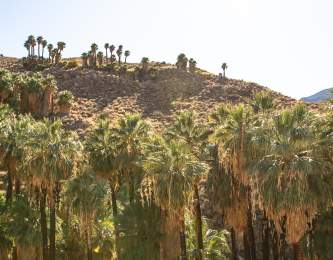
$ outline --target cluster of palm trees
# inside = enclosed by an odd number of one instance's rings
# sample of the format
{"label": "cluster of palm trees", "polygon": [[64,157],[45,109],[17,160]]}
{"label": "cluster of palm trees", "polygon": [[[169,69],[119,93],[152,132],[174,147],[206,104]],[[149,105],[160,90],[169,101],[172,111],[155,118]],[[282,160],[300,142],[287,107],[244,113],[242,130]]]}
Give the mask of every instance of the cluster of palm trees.
{"label": "cluster of palm trees", "polygon": [[182,53],[178,55],[176,65],[177,69],[183,70],[185,71],[187,70],[187,66],[189,66],[189,72],[194,73],[196,69],[196,66],[197,62],[192,58],[188,59],[184,53]]}
{"label": "cluster of palm trees", "polygon": [[52,110],[54,93],[56,92],[57,88],[55,78],[51,75],[44,75],[40,73],[35,73],[31,74],[25,73],[13,73],[5,69],[0,69],[0,103],[5,103],[10,105],[13,109],[22,113],[30,113],[36,116],[47,116],[51,114]]}
{"label": "cluster of palm trees", "polygon": [[[122,61],[122,57],[123,53],[125,58],[124,60],[125,65],[127,63],[127,59],[130,55],[130,51],[128,50],[123,51],[123,45],[119,45],[117,49],[114,45],[110,45],[109,43],[105,43],[104,45],[105,53],[105,60],[106,64],[113,64],[118,61],[118,65],[120,66]],[[84,67],[91,66],[91,67],[102,66],[104,60],[104,56],[102,51],[97,52],[98,50],[98,46],[95,42],[91,46],[89,51],[87,52],[82,53],[81,57],[82,59],[82,63]],[[108,55],[109,53],[110,51],[110,55]]]}
{"label": "cluster of palm trees", "polygon": [[[28,58],[40,59],[44,60],[44,53],[45,47],[48,51],[48,61],[51,63],[57,63],[61,60],[61,56],[62,52],[66,46],[66,43],[61,41],[57,43],[57,47],[55,48],[50,42],[49,45],[47,41],[43,36],[39,36],[36,38],[32,35],[31,34],[25,42],[24,45],[28,53]],[[37,54],[35,53],[35,49],[37,45]]]}
{"label": "cluster of palm trees", "polygon": [[[39,212],[37,233],[41,236],[43,259],[56,259],[56,221],[60,219],[66,223],[76,216],[80,229],[79,236],[84,239],[88,259],[92,259],[95,249],[94,234],[98,234],[100,224],[109,207],[113,216],[112,236],[114,243],[108,247],[120,260],[124,254],[125,241],[133,241],[133,237],[141,235],[136,244],[144,243],[150,240],[161,251],[160,258],[166,252],[172,252],[181,259],[204,259],[208,256],[203,229],[202,195],[205,191],[213,205],[218,208],[226,226],[231,232],[233,260],[241,253],[237,246],[243,241],[245,259],[256,259],[257,253],[253,223],[259,211],[264,217],[262,259],[286,259],[287,246],[292,245],[295,259],[301,259],[301,238],[309,236],[307,247],[312,245],[310,233],[314,230],[313,220],[332,206],[332,176],[332,114],[317,115],[307,110],[304,105],[299,104],[281,111],[276,110],[272,96],[267,92],[257,94],[251,105],[225,105],[215,110],[206,124],[191,111],[182,111],[164,131],[154,131],[150,125],[138,115],[126,115],[114,121],[104,117],[99,119],[94,127],[89,130],[81,142],[75,133],[64,130],[60,121],[35,121],[29,116],[16,116],[4,106],[0,111],[0,151],[2,166],[7,172],[6,204],[8,208],[24,194],[30,206]],[[135,230],[140,227],[136,224],[128,231],[118,223],[123,213],[137,212],[138,207],[158,215],[158,220],[152,217],[145,219],[164,235],[173,230],[173,248],[168,247],[165,237],[154,238]],[[195,227],[195,250],[189,256],[187,218],[193,219]],[[21,237],[10,237],[14,248],[20,245]],[[106,193],[110,196],[108,204],[102,204]],[[134,214],[133,218],[134,224],[139,222],[139,216]],[[174,249],[177,242],[179,250]],[[154,211],[153,206],[160,210]]]}

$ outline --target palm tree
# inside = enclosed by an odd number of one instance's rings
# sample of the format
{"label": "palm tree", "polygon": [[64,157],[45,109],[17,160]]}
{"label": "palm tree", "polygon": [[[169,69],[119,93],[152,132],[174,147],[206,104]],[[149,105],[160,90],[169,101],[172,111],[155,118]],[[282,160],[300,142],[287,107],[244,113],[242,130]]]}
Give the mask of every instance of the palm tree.
{"label": "palm tree", "polygon": [[[190,147],[193,154],[198,160],[204,160],[206,157],[203,152],[208,144],[208,137],[212,132],[203,125],[199,123],[194,113],[190,111],[182,111],[180,115],[176,119],[173,125],[168,129],[167,134],[168,138],[179,139],[183,141]],[[192,186],[195,211],[196,232],[197,244],[197,259],[202,259],[203,246],[202,223],[202,217],[200,201],[199,194],[199,183],[203,176],[196,176],[197,178],[193,180],[193,188]]]}
{"label": "palm tree", "polygon": [[188,59],[184,53],[182,53],[178,55],[176,65],[178,70],[179,69],[186,71],[187,67]]}
{"label": "palm tree", "polygon": [[[313,116],[301,105],[297,105],[293,109],[282,111],[275,116],[270,118],[270,124],[263,125],[267,131],[263,131],[258,128],[254,136],[254,146],[258,152],[256,157],[252,154],[254,162],[252,166],[252,170],[256,175],[256,183],[258,190],[259,205],[261,205],[269,218],[273,220],[275,225],[281,233],[281,258],[285,258],[285,239],[294,246],[295,255],[299,255],[299,241],[308,228],[308,223],[311,223],[320,208],[327,208],[332,202],[332,192],[329,185],[330,173],[332,170],[332,163],[325,158],[320,143],[315,134],[316,130],[312,124]],[[258,140],[263,139],[267,141],[265,146],[257,145]]]}
{"label": "palm tree", "polygon": [[[234,211],[235,207],[228,207],[226,214],[230,216],[229,220],[231,225],[237,230],[241,232],[243,228],[245,228],[244,237],[244,247],[248,247],[248,254],[252,259],[256,259],[255,242],[253,227],[252,223],[253,219],[252,214],[252,202],[251,198],[252,194],[251,187],[251,179],[247,170],[247,159],[248,154],[251,154],[251,148],[248,144],[251,139],[251,128],[250,124],[252,120],[250,111],[243,105],[239,105],[235,107],[227,106],[219,108],[217,112],[212,115],[212,117],[217,124],[215,132],[212,139],[215,141],[218,146],[220,159],[226,171],[232,175],[231,178],[237,182],[234,188],[235,190],[239,190],[240,208],[244,209],[246,206],[246,211],[245,215],[237,215],[241,218],[236,220],[236,217],[229,214]],[[245,194],[242,193],[243,189]]]}
{"label": "palm tree", "polygon": [[94,58],[94,64],[92,64],[90,65],[96,66],[97,62],[97,55],[98,45],[95,43],[94,42],[91,46],[91,51]]}
{"label": "palm tree", "polygon": [[221,67],[222,67],[223,73],[223,78],[227,77],[225,75],[226,68],[227,69],[228,68],[227,63],[223,63]]}
{"label": "palm tree", "polygon": [[85,52],[81,54],[82,62],[83,67],[87,67],[88,65],[88,53]]}
{"label": "palm tree", "polygon": [[58,49],[56,48],[54,48],[51,53],[51,63],[57,63],[59,59],[58,53]]}
{"label": "palm tree", "polygon": [[127,63],[127,59],[130,55],[130,51],[128,50],[126,50],[124,54],[125,58],[125,65]]}
{"label": "palm tree", "polygon": [[6,203],[10,204],[12,200],[12,195],[13,183],[15,183],[15,190],[17,196],[20,192],[21,181],[24,176],[20,175],[19,169],[22,158],[23,149],[22,144],[24,144],[30,133],[32,126],[34,122],[30,116],[20,116],[16,119],[13,114],[3,111],[7,113],[6,114],[6,119],[1,121],[0,126],[0,142],[1,158],[2,164],[4,164],[7,171],[8,181],[6,196]]}
{"label": "palm tree", "polygon": [[49,55],[49,62],[51,62],[51,58],[53,49],[53,44],[48,44],[47,47]]}
{"label": "palm tree", "polygon": [[98,65],[101,66],[103,65],[103,52],[99,52],[98,51],[97,56]]}
{"label": "palm tree", "polygon": [[121,62],[121,58],[123,51],[123,45],[119,45],[117,50],[116,53],[118,57],[118,63],[120,66]]}
{"label": "palm tree", "polygon": [[47,41],[45,40],[43,40],[42,43],[42,59],[44,59],[44,50],[47,45]]}
{"label": "palm tree", "polygon": [[32,35],[31,34],[28,38],[28,41],[31,48],[31,56],[34,56],[35,55],[34,48],[36,45],[36,41],[34,36]]}
{"label": "palm tree", "polygon": [[109,181],[111,192],[111,198],[113,211],[113,215],[117,217],[117,207],[116,188],[119,182],[120,175],[119,174],[119,170],[118,153],[117,148],[118,142],[117,137],[113,131],[111,123],[108,119],[99,119],[97,122],[97,126],[90,133],[87,139],[86,145],[86,149],[88,153],[89,157],[89,162],[96,174]]}
{"label": "palm tree", "polygon": [[105,43],[104,47],[106,52],[105,55],[106,53],[106,61],[108,64],[108,50],[110,46],[109,43]]}
{"label": "palm tree", "polygon": [[207,170],[206,165],[196,158],[191,151],[191,148],[182,140],[173,140],[167,141],[159,137],[154,137],[148,145],[147,148],[147,155],[144,164],[144,168],[151,180],[153,188],[153,193],[157,204],[164,210],[170,211],[177,215],[179,228],[180,250],[180,259],[187,259],[185,232],[185,209],[188,204],[189,206],[189,198],[192,191],[193,183],[194,179],[201,175]]}
{"label": "palm tree", "polygon": [[89,65],[90,67],[94,66],[95,62],[95,60],[93,52],[90,50],[88,53],[88,57]]}
{"label": "palm tree", "polygon": [[114,45],[110,45],[109,48],[110,52],[110,56],[111,62],[112,64],[112,58],[111,60],[114,50],[115,50],[115,46]]}
{"label": "palm tree", "polygon": [[38,50],[38,58],[42,57],[40,55],[40,46],[41,46],[43,41],[43,37],[42,36],[38,36],[37,38]]}
{"label": "palm tree", "polygon": [[116,60],[116,55],[112,54],[110,58],[111,63],[112,65],[115,61],[116,63],[117,58]]}
{"label": "palm tree", "polygon": [[142,66],[142,70],[145,72],[149,71],[148,70],[149,58],[147,57],[143,57],[141,61]]}
{"label": "palm tree", "polygon": [[[86,145],[86,149],[88,153],[90,165],[97,175],[108,181],[110,187],[111,195],[112,210],[114,218],[116,218],[118,214],[117,201],[117,189],[119,185],[121,176],[120,175],[120,168],[118,150],[118,137],[114,134],[111,123],[108,119],[99,119],[96,127],[90,133],[87,139]],[[118,256],[118,239],[119,233],[116,225],[115,230],[115,249]]]}
{"label": "palm tree", "polygon": [[133,203],[136,196],[135,190],[137,185],[140,181],[140,174],[139,176],[140,168],[138,165],[138,161],[139,161],[143,151],[142,142],[148,135],[149,125],[143,120],[142,120],[140,115],[134,114],[126,114],[123,118],[119,119],[115,126],[113,130],[118,139],[119,167],[124,176],[128,188],[129,196],[130,203]]}
{"label": "palm tree", "polygon": [[92,231],[98,209],[102,208],[102,204],[106,193],[106,190],[104,186],[101,182],[97,181],[93,173],[87,168],[82,170],[82,173],[72,178],[68,181],[67,186],[66,193],[73,207],[75,213],[79,216],[80,226],[85,236],[87,255],[87,260],[93,260],[92,241]]}
{"label": "palm tree", "polygon": [[[36,123],[34,130],[34,134],[27,140],[24,153],[24,167],[30,180],[29,184],[42,191],[41,203],[40,207],[41,215],[41,226],[43,245],[43,260],[48,259],[55,260],[56,212],[57,202],[57,198],[60,191],[60,182],[65,179],[69,178],[72,174],[79,159],[81,147],[77,137],[74,133],[65,131],[60,120],[52,122],[47,119],[43,121]],[[45,204],[48,197],[50,208],[50,233],[49,242],[50,240],[49,256],[47,252],[47,234],[46,223]]]}
{"label": "palm tree", "polygon": [[31,47],[29,41],[25,41],[24,46],[27,50],[28,52],[28,57],[32,56],[31,55],[30,50]]}
{"label": "palm tree", "polygon": [[31,44],[32,51],[33,55],[34,58],[35,55],[35,51],[36,41],[33,37]]}
{"label": "palm tree", "polygon": [[192,57],[189,61],[189,71],[192,73],[194,73],[196,69],[196,65],[197,63]]}
{"label": "palm tree", "polygon": [[57,43],[58,52],[57,55],[58,53],[57,57],[58,55],[58,60],[62,59],[61,58],[62,51],[63,51],[66,46],[66,43],[65,42],[61,42],[61,41]]}

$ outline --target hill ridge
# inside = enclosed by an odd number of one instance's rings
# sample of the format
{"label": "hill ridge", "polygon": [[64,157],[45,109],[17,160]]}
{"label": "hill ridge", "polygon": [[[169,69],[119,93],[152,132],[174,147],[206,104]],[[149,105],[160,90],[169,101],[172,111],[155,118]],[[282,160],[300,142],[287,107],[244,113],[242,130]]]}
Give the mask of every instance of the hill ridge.
{"label": "hill ridge", "polygon": [[[157,78],[142,81],[134,80],[128,76],[119,76],[106,70],[83,68],[66,69],[60,66],[55,66],[43,71],[43,73],[49,73],[55,76],[59,90],[69,90],[75,95],[75,101],[70,115],[63,118],[65,125],[82,133],[101,115],[107,115],[113,118],[117,118],[126,113],[139,113],[156,127],[160,127],[170,122],[173,114],[184,109],[194,110],[202,118],[207,119],[209,114],[218,106],[225,103],[249,103],[256,93],[268,89],[256,83],[233,79],[227,79],[222,83],[219,76],[199,69],[195,74],[177,69],[174,65],[169,64],[153,63],[153,67],[157,70]],[[277,100],[278,106],[286,106],[296,101],[277,92],[271,91]],[[17,61],[10,64],[9,69],[16,70],[22,70]]]}

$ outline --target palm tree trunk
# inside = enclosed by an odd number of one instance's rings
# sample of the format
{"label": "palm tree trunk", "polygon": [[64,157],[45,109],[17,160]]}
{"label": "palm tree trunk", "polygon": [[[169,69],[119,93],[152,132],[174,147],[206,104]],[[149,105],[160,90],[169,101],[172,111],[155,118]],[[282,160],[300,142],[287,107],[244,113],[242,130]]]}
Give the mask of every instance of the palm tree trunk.
{"label": "palm tree trunk", "polygon": [[281,229],[282,233],[280,235],[280,253],[279,251],[280,258],[281,260],[285,260],[286,258],[285,254],[286,248],[286,224],[287,216],[284,216],[281,221]]}
{"label": "palm tree trunk", "polygon": [[17,247],[15,244],[12,249],[12,260],[18,260]]}
{"label": "palm tree trunk", "polygon": [[202,226],[202,216],[201,211],[199,194],[198,187],[196,184],[194,187],[194,194],[195,208],[196,226],[197,245],[197,255],[196,259],[199,260],[203,259],[202,258],[202,254],[204,247],[203,243]]}
{"label": "palm tree trunk", "polygon": [[13,186],[12,175],[10,171],[11,170],[8,170],[7,175],[7,181],[6,198],[6,205],[11,205],[13,193]]}
{"label": "palm tree trunk", "polygon": [[231,238],[232,254],[232,258],[230,259],[234,260],[238,260],[238,252],[237,247],[236,236],[235,231],[232,227],[231,229]]}
{"label": "palm tree trunk", "polygon": [[55,260],[56,250],[55,246],[56,220],[56,213],[55,198],[51,198],[50,207],[50,251],[49,249],[50,255],[50,260]]}
{"label": "palm tree trunk", "polygon": [[110,183],[111,195],[112,208],[113,212],[113,216],[116,217],[117,215],[117,203],[116,194],[113,184]]}
{"label": "palm tree trunk", "polygon": [[47,230],[47,226],[46,211],[45,213],[46,207],[46,189],[42,189],[42,192],[40,200],[40,222],[41,226],[42,242],[42,246],[43,260],[48,260],[48,243]]}
{"label": "palm tree trunk", "polygon": [[44,56],[43,58],[44,54],[44,46],[42,49],[42,59],[44,59]]}
{"label": "palm tree trunk", "polygon": [[251,192],[251,188],[248,188],[248,203],[247,220],[248,238],[250,253],[251,251],[251,260],[256,260],[256,248],[254,232],[253,225],[252,220],[253,222],[252,209]]}
{"label": "palm tree trunk", "polygon": [[93,254],[92,250],[91,239],[89,229],[88,227],[86,233],[87,254],[87,258],[88,260],[92,260],[93,258]]}
{"label": "palm tree trunk", "polygon": [[131,176],[129,179],[129,200],[131,204],[134,202],[134,195],[135,191],[134,186],[134,182]]}
{"label": "palm tree trunk", "polygon": [[127,57],[125,55],[125,60],[124,62],[126,65],[127,61]]}
{"label": "palm tree trunk", "polygon": [[20,181],[17,177],[15,180],[15,194],[17,198],[20,193],[21,182]]}
{"label": "palm tree trunk", "polygon": [[246,260],[250,260],[251,258],[251,252],[248,239],[248,232],[246,229],[243,234],[243,238],[244,250],[244,257]]}
{"label": "palm tree trunk", "polygon": [[293,260],[302,260],[301,254],[301,250],[299,244],[300,243],[294,243],[293,245],[292,243],[293,251]]}
{"label": "palm tree trunk", "polygon": [[38,44],[38,58],[40,58],[40,44]]}
{"label": "palm tree trunk", "polygon": [[108,50],[107,52],[108,49],[106,47],[106,64],[108,64]]}
{"label": "palm tree trunk", "polygon": [[270,231],[268,221],[269,220],[265,219],[265,223],[263,229],[263,245],[262,243],[263,260],[269,260],[270,254],[270,245],[269,241],[270,235]]}
{"label": "palm tree trunk", "polygon": [[179,231],[180,239],[180,245],[181,255],[180,259],[183,260],[187,260],[187,255],[186,242],[185,229],[185,225],[184,214],[181,214],[182,216],[180,220],[180,233]]}
{"label": "palm tree trunk", "polygon": [[[116,218],[118,214],[117,205],[116,193],[114,187],[114,186],[110,180],[111,197],[112,206],[113,216],[115,218]],[[118,244],[119,238],[119,232],[116,224],[115,227],[115,250],[118,258],[119,254],[119,248]]]}
{"label": "palm tree trunk", "polygon": [[278,234],[274,225],[273,222],[270,222],[271,230],[273,231],[272,234],[272,242],[273,260],[279,260],[279,243]]}

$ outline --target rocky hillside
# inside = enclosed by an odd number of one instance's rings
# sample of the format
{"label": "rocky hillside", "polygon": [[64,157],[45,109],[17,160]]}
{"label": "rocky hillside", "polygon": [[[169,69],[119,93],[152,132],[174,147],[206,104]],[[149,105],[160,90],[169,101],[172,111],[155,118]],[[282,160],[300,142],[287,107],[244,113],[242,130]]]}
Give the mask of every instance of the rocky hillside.
{"label": "rocky hillside", "polygon": [[[44,71],[44,73],[50,73],[54,75],[57,81],[59,90],[71,90],[75,97],[75,102],[70,115],[63,118],[65,123],[69,128],[78,130],[80,134],[89,127],[99,115],[107,115],[112,118],[116,118],[126,113],[140,113],[147,119],[151,121],[154,126],[159,127],[168,123],[173,114],[182,109],[192,109],[196,111],[202,119],[206,119],[211,112],[218,106],[224,103],[230,103],[249,102],[252,98],[254,94],[263,90],[268,89],[257,84],[240,80],[228,79],[222,84],[217,75],[200,70],[195,75],[184,71],[177,70],[173,65],[156,63],[151,65],[157,70],[156,78],[152,80],[141,81],[135,80],[128,76],[124,76],[120,77],[104,70],[97,70],[77,68],[68,70],[61,67],[53,67]],[[277,99],[279,106],[285,106],[295,101],[278,93],[273,92]],[[18,70],[21,68],[17,64],[7,61],[7,66],[13,70]]]}
{"label": "rocky hillside", "polygon": [[301,100],[308,102],[322,102],[326,101],[332,97],[333,88],[328,88],[330,89],[325,89],[313,95],[306,97],[302,98]]}

